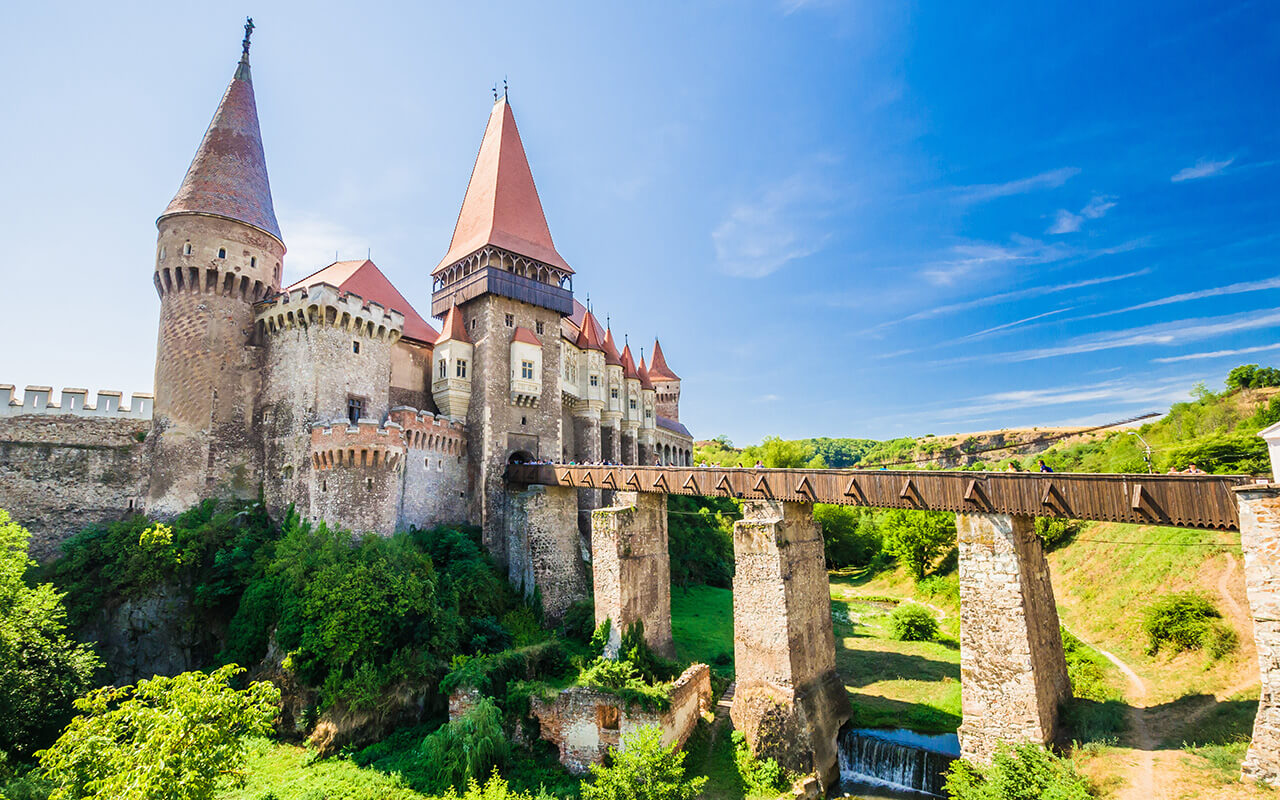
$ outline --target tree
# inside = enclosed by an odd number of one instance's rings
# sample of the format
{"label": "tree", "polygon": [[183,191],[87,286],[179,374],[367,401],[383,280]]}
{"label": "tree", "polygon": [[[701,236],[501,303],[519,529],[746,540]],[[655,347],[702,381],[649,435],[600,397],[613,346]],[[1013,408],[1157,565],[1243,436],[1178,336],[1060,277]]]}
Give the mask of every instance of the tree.
{"label": "tree", "polygon": [[788,441],[775,436],[765,437],[759,448],[760,458],[766,468],[803,468],[814,455],[813,448],[802,441]]}
{"label": "tree", "polygon": [[66,612],[60,595],[50,583],[29,587],[22,580],[27,568],[35,563],[28,558],[29,531],[10,520],[8,513],[0,509],[0,753],[23,758],[52,741],[70,718],[74,699],[88,688],[93,674],[100,663],[89,646],[74,644],[66,635]]}
{"label": "tree", "polygon": [[814,518],[821,524],[827,567],[837,569],[850,566],[866,566],[882,548],[882,539],[874,520],[874,513],[868,510],[838,505],[814,504]]}
{"label": "tree", "polygon": [[245,736],[267,734],[277,713],[281,693],[269,682],[256,682],[237,692],[228,683],[244,669],[228,664],[208,674],[193,672],[141,681],[135,686],[100,688],[74,703],[80,712],[53,746],[38,754],[45,773],[56,786],[50,800],[108,797],[118,800],[211,800],[220,780],[243,781],[241,770],[246,759]]}
{"label": "tree", "polygon": [[1225,380],[1225,384],[1229,390],[1236,390],[1252,387],[1255,374],[1259,365],[1255,364],[1249,364],[1247,365],[1242,365],[1232,369]]}
{"label": "tree", "polygon": [[955,515],[946,512],[891,510],[884,513],[879,521],[885,540],[886,547],[907,567],[916,581],[922,580],[929,566],[950,547],[956,543]]}
{"label": "tree", "polygon": [[668,747],[662,746],[660,729],[648,725],[624,737],[621,749],[611,749],[612,763],[608,766],[591,765],[594,782],[582,784],[582,800],[691,800],[698,796],[707,780],[705,776],[686,779],[684,765],[685,753],[676,751],[675,745]]}
{"label": "tree", "polygon": [[946,786],[948,794],[956,800],[1088,800],[1092,797],[1087,780],[1078,774],[1069,760],[1056,757],[1039,745],[1028,743],[1012,746],[1001,742],[993,756],[990,766],[978,766],[962,759],[955,760],[947,773]]}

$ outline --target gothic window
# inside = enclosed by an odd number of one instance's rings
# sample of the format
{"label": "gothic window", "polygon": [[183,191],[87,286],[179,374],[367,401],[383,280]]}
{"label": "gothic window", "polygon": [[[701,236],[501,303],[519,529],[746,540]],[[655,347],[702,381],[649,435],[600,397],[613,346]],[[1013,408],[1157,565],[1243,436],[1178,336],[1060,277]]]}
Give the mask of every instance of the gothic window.
{"label": "gothic window", "polygon": [[534,377],[534,362],[525,360],[521,362],[521,378],[527,380],[532,380]]}
{"label": "gothic window", "polygon": [[630,401],[630,409],[633,410],[633,411],[637,409],[637,402],[633,397]]}
{"label": "gothic window", "polygon": [[589,379],[590,387],[598,387],[598,375],[592,374]]}
{"label": "gothic window", "polygon": [[513,327],[514,323],[514,315],[508,312],[505,316],[505,323],[507,327]]}
{"label": "gothic window", "polygon": [[619,392],[617,388],[611,388],[611,399],[615,400],[619,398]]}
{"label": "gothic window", "polygon": [[360,345],[359,341],[352,341],[352,352],[355,354],[359,354],[360,350]]}
{"label": "gothic window", "polygon": [[463,359],[458,359],[456,363],[456,377],[461,378],[467,378],[467,361]]}
{"label": "gothic window", "polygon": [[447,359],[440,359],[438,363],[439,378],[443,379],[447,378]]}
{"label": "gothic window", "polygon": [[349,396],[347,404],[349,422],[353,425],[357,424],[359,419],[364,416],[365,403],[364,399],[359,397]]}
{"label": "gothic window", "polygon": [[219,248],[218,253],[218,259],[226,259],[226,247],[222,248]]}
{"label": "gothic window", "polygon": [[645,414],[646,418],[652,418],[653,414],[652,409],[648,408],[645,409]]}
{"label": "gothic window", "polygon": [[536,321],[536,333],[540,335],[544,334],[544,323],[541,321]]}

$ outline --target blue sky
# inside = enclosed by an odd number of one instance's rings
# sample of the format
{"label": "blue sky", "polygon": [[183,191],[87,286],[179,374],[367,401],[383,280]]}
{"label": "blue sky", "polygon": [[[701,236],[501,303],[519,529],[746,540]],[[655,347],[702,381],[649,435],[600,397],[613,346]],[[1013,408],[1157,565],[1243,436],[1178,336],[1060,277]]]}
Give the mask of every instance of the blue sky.
{"label": "blue sky", "polygon": [[661,336],[669,363],[685,380],[681,415],[697,437],[891,436],[1109,420],[1166,407],[1202,380],[1214,388],[1236,363],[1280,364],[1280,7],[1267,3],[927,3],[766,0],[749,3],[288,3],[20,4],[6,11],[5,125],[0,126],[0,227],[5,243],[7,345],[0,352],[0,383],[150,390],[158,304],[151,282],[156,220],[177,187],[238,58],[243,13],[254,14],[253,75],[275,201],[287,247],[286,278],[302,277],[333,258],[372,257],[421,312],[429,308],[430,270],[446,250],[491,101],[491,86],[505,78],[557,247],[578,273],[574,289],[637,345]]}

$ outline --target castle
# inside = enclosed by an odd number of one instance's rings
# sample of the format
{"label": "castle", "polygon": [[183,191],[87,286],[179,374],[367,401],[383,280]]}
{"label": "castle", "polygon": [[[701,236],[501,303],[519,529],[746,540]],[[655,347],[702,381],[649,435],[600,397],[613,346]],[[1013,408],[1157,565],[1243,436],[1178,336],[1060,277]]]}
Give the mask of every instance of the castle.
{"label": "castle", "polygon": [[[287,287],[282,282],[286,242],[275,218],[249,64],[249,22],[239,63],[178,191],[159,218],[153,281],[161,306],[153,397],[135,394],[126,409],[118,392],[100,392],[93,407],[84,389],[65,389],[57,405],[48,387],[28,387],[19,402],[12,386],[0,386],[0,505],[34,532],[33,553],[48,558],[59,540],[85,524],[143,510],[161,517],[174,515],[209,497],[262,498],[274,516],[292,507],[312,520],[386,534],[408,527],[463,522],[481,525],[491,552],[505,562],[503,470],[512,461],[642,464],[691,464],[693,439],[679,420],[680,381],[655,340],[650,360],[639,359],[572,296],[573,271],[553,243],[510,105],[505,95],[495,99],[448,250],[434,270],[430,317],[442,320],[437,331],[370,260],[336,262]],[[601,504],[600,491],[581,492],[582,514]]]}

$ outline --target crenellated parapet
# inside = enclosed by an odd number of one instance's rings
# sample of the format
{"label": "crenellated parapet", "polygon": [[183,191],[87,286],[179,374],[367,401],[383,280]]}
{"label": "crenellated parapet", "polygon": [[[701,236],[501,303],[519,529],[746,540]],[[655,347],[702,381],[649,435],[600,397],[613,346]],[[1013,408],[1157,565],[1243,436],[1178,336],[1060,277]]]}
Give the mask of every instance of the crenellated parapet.
{"label": "crenellated parapet", "polygon": [[352,334],[394,343],[402,336],[405,318],[402,313],[325,283],[321,283],[281,293],[258,304],[255,308],[258,327],[265,336],[296,328],[319,327],[339,328]]}
{"label": "crenellated parapet", "polygon": [[331,423],[318,423],[312,427],[311,457],[313,467],[318,471],[323,471],[344,468],[356,468],[398,471],[402,468],[406,448],[401,425],[394,422],[379,424],[376,420],[362,419],[354,426],[342,421]]}
{"label": "crenellated parapet", "polygon": [[445,455],[459,456],[465,454],[466,438],[466,427],[463,423],[406,406],[397,406],[390,411],[390,420],[402,428],[404,442],[409,450],[433,451]]}
{"label": "crenellated parapet", "polygon": [[0,417],[31,415],[71,415],[85,417],[103,417],[151,420],[154,398],[152,394],[132,393],[128,407],[122,405],[123,394],[117,391],[101,390],[97,392],[97,402],[93,405],[88,405],[89,391],[81,388],[64,388],[61,392],[61,401],[57,404],[49,403],[54,391],[51,387],[26,386],[21,400],[14,399],[15,385],[0,384]]}

